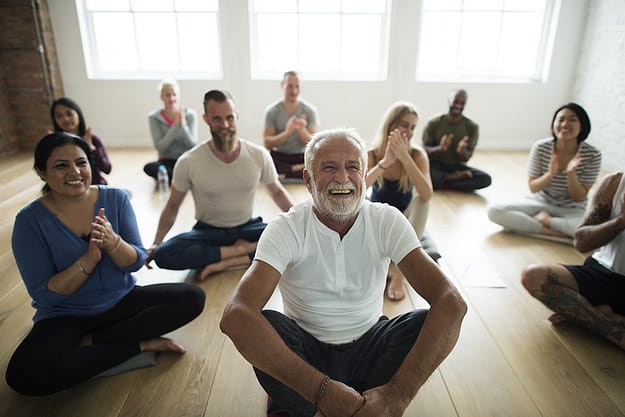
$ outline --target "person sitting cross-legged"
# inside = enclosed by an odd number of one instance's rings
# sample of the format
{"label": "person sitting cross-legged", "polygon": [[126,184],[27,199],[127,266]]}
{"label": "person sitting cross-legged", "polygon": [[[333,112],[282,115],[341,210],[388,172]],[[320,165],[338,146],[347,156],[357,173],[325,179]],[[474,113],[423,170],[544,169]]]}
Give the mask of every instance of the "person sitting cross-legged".
{"label": "person sitting cross-legged", "polygon": [[134,211],[125,190],[92,184],[91,147],[82,138],[62,131],[44,136],[37,145],[34,154],[34,168],[44,184],[41,196],[22,209],[16,217],[12,237],[12,248],[16,263],[35,310],[33,328],[20,343],[9,362],[6,371],[6,383],[17,392],[27,395],[47,395],[67,389],[95,377],[145,365],[150,352],[167,351],[180,354],[185,352],[185,348],[171,339],[162,336],[183,326],[199,315],[204,308],[205,294],[199,287],[183,283],[168,283],[139,286],[133,273],[142,267],[146,252],[141,241]]}
{"label": "person sitting cross-legged", "polygon": [[574,243],[576,248],[583,252],[596,251],[581,265],[542,264],[530,265],[522,272],[522,283],[531,295],[555,312],[550,318],[551,323],[557,324],[562,321],[569,321],[589,329],[625,350],[625,177],[624,172],[616,172],[605,177],[601,181],[583,220],[576,230]]}
{"label": "person sitting cross-legged", "polygon": [[[170,196],[161,214],[153,243],[148,250],[146,266],[154,259],[159,268],[176,270],[193,269],[199,270],[198,279],[203,280],[209,275],[229,268],[249,265],[255,251],[257,242],[266,225],[260,217],[252,217],[255,193],[259,184],[264,184],[272,199],[285,212],[293,205],[288,193],[279,181],[268,151],[262,147],[240,138],[237,134],[236,128],[238,117],[233,100],[230,95],[218,90],[211,90],[205,94],[203,119],[210,126],[212,138],[184,153],[176,162]],[[164,238],[173,225],[184,198],[190,189],[193,197],[197,222],[192,231],[180,234],[164,242]]]}
{"label": "person sitting cross-legged", "polygon": [[280,178],[285,179],[302,179],[304,150],[306,145],[318,128],[319,120],[318,112],[314,105],[300,98],[300,81],[299,74],[294,71],[286,71],[280,84],[283,91],[283,99],[274,102],[266,109],[263,136],[264,144],[270,152]]}
{"label": "person sitting cross-legged", "polygon": [[[283,410],[293,417],[328,416],[401,416],[421,387],[453,348],[458,338],[466,306],[458,291],[438,266],[420,246],[416,233],[404,215],[392,206],[365,200],[367,151],[364,143],[353,129],[338,129],[316,133],[305,149],[304,181],[313,199],[297,205],[271,222],[261,237],[253,263],[244,275],[224,311],[220,325],[239,351],[254,367],[258,380],[271,398],[270,412]],[[397,264],[412,287],[429,302],[430,308],[411,311],[390,319],[382,315],[386,274],[390,260]],[[278,285],[283,299],[284,313],[263,308]]]}
{"label": "person sitting cross-legged", "polygon": [[490,186],[492,180],[489,174],[477,168],[467,165],[468,160],[472,157],[478,143],[479,131],[477,123],[463,115],[468,96],[465,90],[459,89],[451,92],[448,101],[449,109],[447,113],[433,118],[427,124],[423,132],[423,146],[429,157],[430,163],[430,174],[434,190],[446,188],[462,191],[473,191]]}
{"label": "person sitting cross-legged", "polygon": [[[371,201],[390,204],[402,212],[409,220],[420,240],[423,236],[433,190],[430,177],[428,157],[424,150],[411,145],[410,141],[418,121],[418,115],[416,109],[412,103],[404,102],[397,102],[388,109],[373,148],[368,153],[368,169],[366,182],[368,187],[372,186]],[[395,264],[391,263],[389,267],[388,280],[386,295],[391,300],[402,300],[405,296],[403,275]]]}

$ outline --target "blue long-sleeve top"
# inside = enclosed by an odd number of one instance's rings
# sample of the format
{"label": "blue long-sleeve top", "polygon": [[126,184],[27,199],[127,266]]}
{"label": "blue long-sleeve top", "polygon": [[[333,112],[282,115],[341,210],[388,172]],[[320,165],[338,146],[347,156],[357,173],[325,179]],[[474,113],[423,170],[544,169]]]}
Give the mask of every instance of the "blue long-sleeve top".
{"label": "blue long-sleeve top", "polygon": [[137,225],[135,214],[125,191],[105,186],[99,186],[99,193],[93,215],[95,216],[100,208],[104,208],[106,217],[111,224],[113,230],[135,249],[138,255],[136,263],[124,268],[117,267],[106,252],[102,250],[102,258],[84,284],[74,294],[64,295],[48,290],[48,282],[52,276],[66,269],[88,250],[88,241],[80,237],[57,218],[57,217],[37,199],[21,210],[16,216],[12,237],[12,249],[19,270],[27,290],[32,298],[32,305],[36,310],[34,321],[61,316],[85,316],[94,315],[110,309],[135,287],[136,280],[131,273],[141,268],[147,256],[147,251],[143,246]]}

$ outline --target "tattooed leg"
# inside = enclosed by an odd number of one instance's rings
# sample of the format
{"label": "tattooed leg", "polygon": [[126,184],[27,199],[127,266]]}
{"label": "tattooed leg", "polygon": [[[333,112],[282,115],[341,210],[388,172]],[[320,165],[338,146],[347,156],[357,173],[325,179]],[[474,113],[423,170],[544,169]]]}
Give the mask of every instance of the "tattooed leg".
{"label": "tattooed leg", "polygon": [[599,310],[613,321],[617,323],[620,323],[625,324],[625,317],[622,316],[614,312],[610,306],[608,305],[598,305],[594,307]]}
{"label": "tattooed leg", "polygon": [[625,323],[621,320],[614,320],[615,313],[604,314],[605,308],[596,308],[589,303],[582,295],[570,288],[561,284],[556,273],[552,270],[548,268],[546,279],[542,286],[540,291],[536,291],[533,295],[558,314],[600,335],[614,343],[625,350]]}

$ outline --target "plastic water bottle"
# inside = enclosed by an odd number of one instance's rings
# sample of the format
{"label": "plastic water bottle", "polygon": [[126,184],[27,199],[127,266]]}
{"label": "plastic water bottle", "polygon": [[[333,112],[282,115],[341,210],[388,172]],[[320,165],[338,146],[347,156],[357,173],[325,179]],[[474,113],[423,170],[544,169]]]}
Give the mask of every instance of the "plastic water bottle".
{"label": "plastic water bottle", "polygon": [[158,171],[157,177],[159,193],[160,199],[164,200],[168,198],[169,190],[169,179],[166,167],[164,165],[160,165]]}

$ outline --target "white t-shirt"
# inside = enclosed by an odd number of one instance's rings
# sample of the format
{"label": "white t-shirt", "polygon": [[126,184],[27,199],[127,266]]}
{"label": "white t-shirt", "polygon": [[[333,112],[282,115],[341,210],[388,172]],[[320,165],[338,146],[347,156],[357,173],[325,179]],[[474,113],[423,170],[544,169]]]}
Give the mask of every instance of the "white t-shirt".
{"label": "white t-shirt", "polygon": [[191,190],[195,207],[195,219],[219,227],[235,227],[249,221],[253,213],[254,197],[258,184],[270,184],[277,180],[277,173],[269,153],[265,148],[239,138],[241,150],[238,157],[232,163],[226,163],[217,158],[206,141],[186,152],[178,159],[175,165],[172,183],[178,191],[184,192]]}
{"label": "white t-shirt", "polygon": [[342,240],[337,233],[320,222],[312,210],[312,200],[294,206],[288,213],[282,213],[270,223],[261,236],[256,253],[256,259],[267,263],[282,274],[279,286],[283,300],[285,314],[293,319],[304,329],[323,342],[335,344],[347,343],[357,339],[376,323],[382,313],[383,297],[389,260],[399,263],[413,249],[420,247],[419,241],[412,227],[404,215],[395,208],[386,204],[365,202],[354,224]]}

